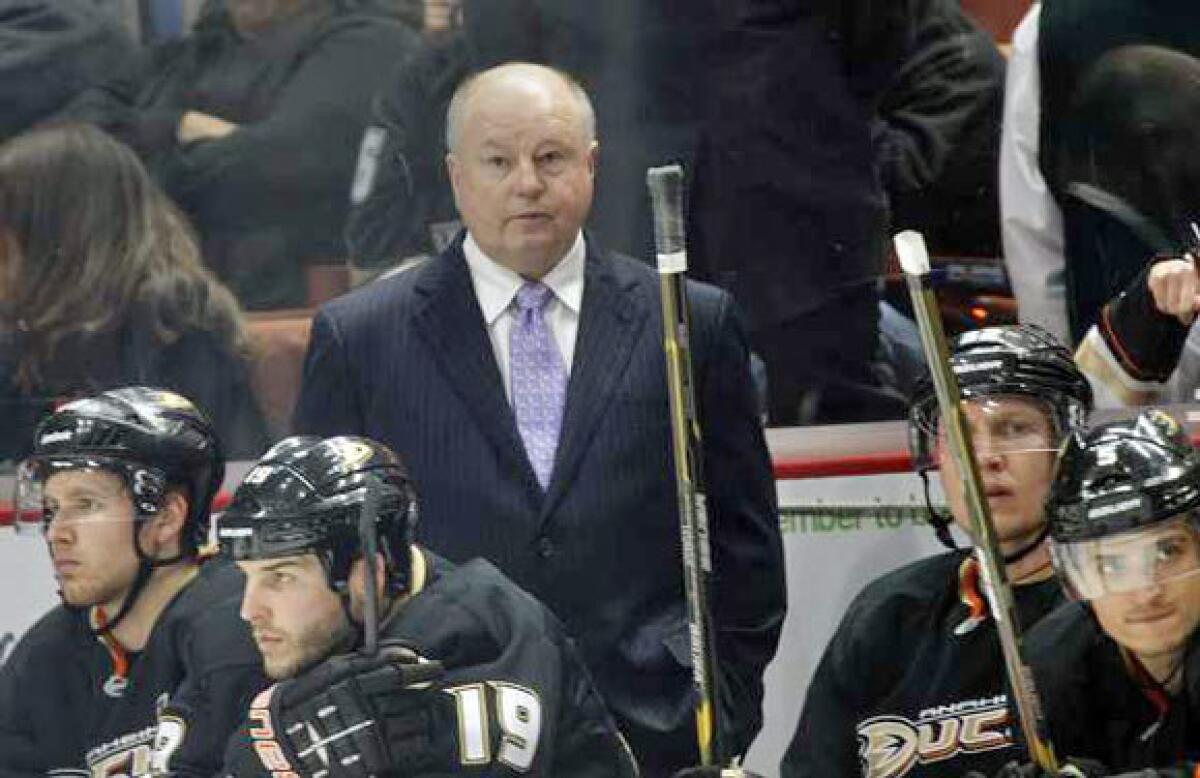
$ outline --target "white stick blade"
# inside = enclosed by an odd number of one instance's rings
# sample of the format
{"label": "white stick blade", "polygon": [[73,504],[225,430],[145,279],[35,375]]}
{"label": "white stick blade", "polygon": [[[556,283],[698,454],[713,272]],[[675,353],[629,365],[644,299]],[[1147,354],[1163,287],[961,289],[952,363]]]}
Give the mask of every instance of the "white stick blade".
{"label": "white stick blade", "polygon": [[893,239],[894,246],[902,269],[906,274],[919,276],[928,274],[930,270],[930,261],[924,238],[920,232],[909,230],[895,235]]}

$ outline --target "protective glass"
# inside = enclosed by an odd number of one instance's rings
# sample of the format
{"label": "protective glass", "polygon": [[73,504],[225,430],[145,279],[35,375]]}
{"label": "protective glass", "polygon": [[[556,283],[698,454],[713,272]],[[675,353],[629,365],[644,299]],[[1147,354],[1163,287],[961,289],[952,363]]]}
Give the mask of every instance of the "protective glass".
{"label": "protective glass", "polygon": [[1051,542],[1051,553],[1056,568],[1079,598],[1090,600],[1168,583],[1200,572],[1200,536],[1193,516],[1185,515],[1165,522],[1091,540],[1068,542]]}
{"label": "protective glass", "polygon": [[[1053,451],[1057,449],[1056,433],[1050,404],[1035,398],[1019,395],[990,395],[970,399],[964,402],[964,417],[967,424],[976,456],[980,458],[991,456]],[[948,432],[939,414],[932,420],[935,427],[931,432],[938,452],[948,445]]]}

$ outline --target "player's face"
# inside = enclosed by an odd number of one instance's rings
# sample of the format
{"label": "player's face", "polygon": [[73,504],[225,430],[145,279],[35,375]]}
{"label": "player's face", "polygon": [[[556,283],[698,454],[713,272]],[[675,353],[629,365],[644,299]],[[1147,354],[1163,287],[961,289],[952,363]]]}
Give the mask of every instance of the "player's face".
{"label": "player's face", "polygon": [[108,471],[79,469],[57,473],[46,480],[43,492],[43,505],[47,519],[46,538],[63,600],[70,606],[103,606],[110,616],[115,614],[137,575],[139,563],[133,544],[135,510],[122,478]]}
{"label": "player's face", "polygon": [[323,568],[314,554],[275,559],[238,562],[246,577],[241,612],[242,618],[249,623],[263,659],[267,675],[276,679],[291,677],[313,664],[348,648],[352,643],[354,631],[345,614],[338,596],[329,588]]}
{"label": "player's face", "polygon": [[[1053,471],[1053,425],[1046,409],[1035,400],[1012,396],[975,399],[964,404],[964,414],[971,436],[982,480],[982,485],[1003,551],[1012,552],[1026,547],[1040,531],[1044,522],[1043,504],[1052,481]],[[948,505],[957,524],[966,531],[970,527],[970,521],[958,464],[950,452],[944,428],[940,428],[938,438],[938,453],[943,485]]]}
{"label": "player's face", "polygon": [[[1089,554],[1096,562],[1091,567],[1110,583],[1111,592],[1089,601],[1104,631],[1116,641],[1139,656],[1149,668],[1160,658],[1178,656],[1200,623],[1200,557],[1200,540],[1191,521],[1177,521],[1147,531],[1128,533],[1096,541]],[[1129,591],[1120,591],[1123,580],[1144,584]]]}
{"label": "player's face", "polygon": [[490,79],[468,98],[456,147],[446,158],[458,209],[467,228],[485,253],[500,264],[527,277],[539,278],[555,266],[572,246],[587,215],[592,200],[596,145],[588,136],[579,102],[561,79],[547,74],[533,75],[524,72]]}

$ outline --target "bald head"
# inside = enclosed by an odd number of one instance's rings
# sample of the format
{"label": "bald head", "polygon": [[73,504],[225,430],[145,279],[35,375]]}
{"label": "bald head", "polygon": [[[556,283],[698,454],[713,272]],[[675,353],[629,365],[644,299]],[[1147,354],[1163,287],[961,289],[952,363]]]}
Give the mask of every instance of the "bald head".
{"label": "bald head", "polygon": [[582,89],[562,73],[539,65],[509,64],[486,71],[461,86],[454,97],[448,115],[446,163],[459,214],[471,237],[487,257],[526,278],[538,279],[558,264],[577,240],[591,204],[597,148],[592,108]]}
{"label": "bald head", "polygon": [[588,96],[578,82],[562,71],[538,64],[515,62],[491,68],[466,79],[460,84],[454,93],[447,112],[445,142],[448,151],[452,153],[458,149],[464,124],[469,121],[479,101],[508,100],[544,102],[564,100],[572,104],[582,139],[589,144],[596,139],[596,122],[594,109]]}

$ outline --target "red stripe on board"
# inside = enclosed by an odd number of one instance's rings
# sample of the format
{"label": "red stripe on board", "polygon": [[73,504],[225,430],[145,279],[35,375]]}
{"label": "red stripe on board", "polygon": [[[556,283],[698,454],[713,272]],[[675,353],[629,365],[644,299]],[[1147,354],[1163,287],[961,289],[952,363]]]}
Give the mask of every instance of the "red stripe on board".
{"label": "red stripe on board", "polygon": [[898,451],[825,458],[799,458],[778,460],[774,462],[774,471],[776,480],[785,480],[845,476],[890,474],[910,472],[912,467],[910,454],[906,451]]}

